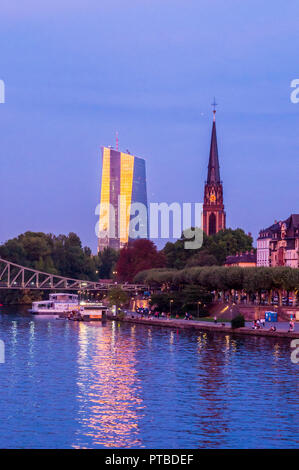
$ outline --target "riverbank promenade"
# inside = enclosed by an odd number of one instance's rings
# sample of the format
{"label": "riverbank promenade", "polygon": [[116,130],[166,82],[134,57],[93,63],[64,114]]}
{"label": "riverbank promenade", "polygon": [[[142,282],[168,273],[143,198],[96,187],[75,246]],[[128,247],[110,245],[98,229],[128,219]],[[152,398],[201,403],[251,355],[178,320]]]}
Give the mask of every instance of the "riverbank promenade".
{"label": "riverbank promenade", "polygon": [[[291,332],[288,332],[289,326],[287,322],[279,322],[267,325],[258,329],[253,329],[251,323],[246,323],[245,327],[232,329],[230,323],[223,323],[219,322],[215,323],[207,321],[176,319],[155,318],[149,317],[150,318],[143,317],[133,312],[128,312],[125,317],[117,320],[131,323],[164,327],[195,330],[201,331],[216,332],[227,334],[247,335],[254,336],[259,336],[294,339],[299,338],[299,324],[295,323],[295,331]],[[275,325],[276,331],[270,329],[272,325]]]}

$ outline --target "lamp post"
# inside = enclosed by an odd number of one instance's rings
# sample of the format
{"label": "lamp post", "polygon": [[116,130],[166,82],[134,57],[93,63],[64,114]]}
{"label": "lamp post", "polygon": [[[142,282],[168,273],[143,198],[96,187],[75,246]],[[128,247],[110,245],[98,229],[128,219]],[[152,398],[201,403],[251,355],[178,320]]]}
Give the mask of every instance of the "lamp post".
{"label": "lamp post", "polygon": [[172,314],[172,303],[175,301],[172,299],[170,299],[170,317]]}
{"label": "lamp post", "polygon": [[197,317],[199,317],[199,306],[201,303],[199,300],[197,303]]}

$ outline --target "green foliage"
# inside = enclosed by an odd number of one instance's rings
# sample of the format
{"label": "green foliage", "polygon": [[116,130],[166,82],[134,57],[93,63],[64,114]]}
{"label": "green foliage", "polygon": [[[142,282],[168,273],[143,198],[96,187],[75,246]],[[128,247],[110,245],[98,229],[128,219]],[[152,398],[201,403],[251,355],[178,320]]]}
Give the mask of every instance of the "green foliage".
{"label": "green foliage", "polygon": [[203,247],[211,254],[215,256],[219,264],[224,264],[226,257],[230,255],[234,255],[238,252],[244,252],[249,251],[253,249],[253,238],[245,233],[242,229],[239,228],[234,230],[229,228],[230,229],[223,230],[212,236],[206,238]]}
{"label": "green foliage", "polygon": [[5,305],[25,304],[29,305],[34,301],[38,301],[43,299],[44,293],[40,291],[20,290],[22,291],[14,290],[6,290],[4,289],[0,291],[0,302]]}
{"label": "green foliage", "polygon": [[[77,279],[98,280],[97,267],[97,257],[92,256],[91,251],[88,247],[82,247],[80,239],[75,233],[69,233],[69,235],[61,235],[45,234],[41,232],[31,232],[29,231],[13,239],[9,240],[0,247],[0,256],[5,259],[26,267],[36,269],[46,273],[55,274]],[[1,303],[24,303],[24,297],[27,303],[35,300],[35,293],[28,291],[25,297],[21,290],[14,293],[10,291],[1,291],[0,296]]]}
{"label": "green foliage", "polygon": [[163,252],[166,258],[166,266],[170,268],[181,269],[187,266],[203,266],[220,265],[224,264],[226,257],[230,255],[234,255],[238,252],[245,252],[253,249],[252,245],[253,241],[252,237],[246,234],[242,229],[239,228],[235,230],[231,229],[223,230],[212,236],[207,236],[203,233],[203,244],[201,248],[197,250],[187,250],[184,246],[185,239],[183,235],[174,243],[168,242],[164,247]]}
{"label": "green foliage", "polygon": [[182,304],[177,294],[173,293],[173,295],[171,295],[167,293],[162,293],[164,294],[152,294],[150,302],[150,305],[160,312],[169,312],[170,310],[170,300],[173,300],[171,308],[173,313],[177,312],[180,308]]}
{"label": "green foliage", "polygon": [[245,319],[243,315],[239,315],[235,317],[231,320],[231,327],[235,329],[236,328],[240,328],[245,326]]}
{"label": "green foliage", "polygon": [[155,309],[161,312],[170,312],[170,307],[172,314],[183,314],[186,312],[191,313],[194,315],[198,315],[203,316],[207,314],[207,305],[211,302],[212,298],[211,294],[204,289],[198,286],[187,286],[186,288],[178,292],[155,294],[151,295],[150,305],[155,307]]}
{"label": "green foliage", "polygon": [[101,279],[111,279],[113,276],[113,272],[116,268],[115,267],[119,257],[119,252],[109,247],[105,247],[103,251],[98,253],[98,254],[95,258],[96,269],[98,272],[98,277]]}
{"label": "green foliage", "polygon": [[141,271],[134,276],[134,282],[138,283],[153,284],[171,283],[175,282],[175,276],[177,272],[176,270],[167,269],[163,268],[159,268],[157,269],[153,269],[145,270]]}
{"label": "green foliage", "polygon": [[284,290],[294,292],[299,290],[299,269],[284,267],[250,267],[246,268],[236,267],[212,266],[210,267],[206,266],[204,267],[189,267],[181,270],[167,269],[154,269],[141,272],[135,277],[135,282],[142,282],[154,287],[166,285],[170,288],[179,288],[183,289],[186,286],[194,285],[199,286],[209,292],[216,290],[218,291],[243,290],[249,294],[265,291],[269,293],[273,290]]}
{"label": "green foliage", "polygon": [[124,305],[128,303],[129,299],[129,297],[127,293],[120,288],[116,287],[109,290],[108,295],[110,306],[116,305],[117,308]]}
{"label": "green foliage", "polygon": [[39,232],[26,232],[0,246],[0,256],[5,259],[27,267],[40,270],[45,272],[69,277],[93,280],[97,279],[94,259],[88,246],[83,248],[80,239],[76,234],[71,232],[68,236],[64,235],[56,236],[52,234],[46,234]]}
{"label": "green foliage", "polygon": [[217,259],[214,255],[209,253],[207,250],[204,249],[192,256],[188,259],[186,265],[187,267],[202,266],[211,266],[219,264]]}

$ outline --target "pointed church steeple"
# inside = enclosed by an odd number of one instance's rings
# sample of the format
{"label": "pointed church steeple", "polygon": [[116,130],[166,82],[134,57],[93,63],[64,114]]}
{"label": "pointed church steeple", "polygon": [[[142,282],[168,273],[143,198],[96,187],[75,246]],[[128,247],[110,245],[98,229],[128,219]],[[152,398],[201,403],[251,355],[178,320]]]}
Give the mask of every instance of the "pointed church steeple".
{"label": "pointed church steeple", "polygon": [[213,121],[210,150],[209,158],[208,173],[207,179],[204,190],[204,200],[202,218],[202,225],[204,232],[208,235],[212,235],[226,228],[226,215],[224,210],[223,197],[223,186],[220,177],[220,172],[217,141],[216,128],[216,121],[215,117],[216,113],[215,107],[216,103],[214,98]]}
{"label": "pointed church steeple", "polygon": [[213,123],[211,139],[210,152],[209,158],[208,173],[207,182],[208,184],[215,183],[219,183],[221,182],[220,177],[220,171],[218,155],[217,137],[216,130],[216,120],[215,118],[216,110],[213,110]]}

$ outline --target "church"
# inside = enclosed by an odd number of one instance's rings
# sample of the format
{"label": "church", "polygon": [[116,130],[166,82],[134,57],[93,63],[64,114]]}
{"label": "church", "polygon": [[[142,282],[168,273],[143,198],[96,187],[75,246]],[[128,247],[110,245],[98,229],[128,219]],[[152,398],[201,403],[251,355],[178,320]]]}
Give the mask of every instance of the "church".
{"label": "church", "polygon": [[213,235],[226,228],[226,215],[224,210],[223,193],[223,185],[220,176],[220,168],[219,164],[217,140],[216,129],[216,116],[215,103],[214,103],[212,132],[210,150],[207,179],[205,183],[204,192],[204,200],[202,216],[202,226],[203,230],[208,236]]}

